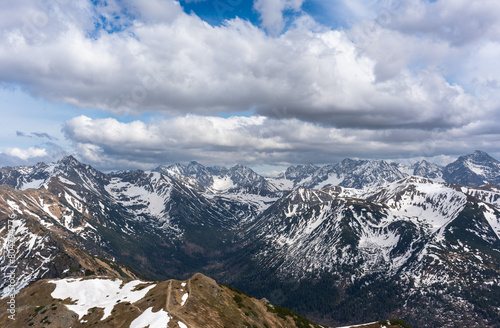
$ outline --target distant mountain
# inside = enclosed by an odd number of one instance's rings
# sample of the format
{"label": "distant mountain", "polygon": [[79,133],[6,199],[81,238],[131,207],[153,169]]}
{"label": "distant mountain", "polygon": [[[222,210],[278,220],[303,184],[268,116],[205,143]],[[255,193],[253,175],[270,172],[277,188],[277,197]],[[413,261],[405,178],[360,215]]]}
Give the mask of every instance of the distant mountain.
{"label": "distant mountain", "polygon": [[77,183],[85,185],[91,189],[102,188],[103,179],[106,179],[104,174],[88,165],[83,164],[78,161],[72,156],[68,156],[55,163],[46,164],[44,163],[39,163],[33,166],[8,167],[0,168],[0,184],[10,185],[17,189],[22,189],[39,188],[48,182],[52,176],[63,176],[68,178]]}
{"label": "distant mountain", "polygon": [[332,186],[341,186],[351,188],[358,188],[371,187],[381,185],[401,179],[408,176],[396,167],[385,161],[379,160],[362,160],[344,159],[342,162],[319,167],[312,165],[291,167],[283,174],[274,179],[268,179],[277,187],[286,190],[291,190],[298,187],[320,189]]}
{"label": "distant mountain", "polygon": [[[85,278],[73,279],[43,280],[30,286],[15,297],[19,305],[13,321],[7,317],[11,314],[4,311],[0,316],[0,326],[17,328],[34,326],[57,327],[126,327],[134,328],[153,327],[203,328],[210,327],[265,327],[288,328],[327,328],[315,324],[295,313],[279,306],[274,306],[265,300],[258,300],[231,287],[217,284],[214,280],[201,274],[197,274],[184,281],[171,280],[158,282],[91,276]],[[8,298],[4,298],[0,303],[4,308],[8,308]]]}
{"label": "distant mountain", "polygon": [[488,184],[493,184],[500,185],[500,162],[482,151],[477,150],[472,154],[462,156],[452,163],[448,164],[445,168],[443,177],[447,182],[464,185],[473,186],[480,186]]}
{"label": "distant mountain", "polygon": [[442,182],[444,181],[443,177],[444,171],[444,167],[429,162],[425,160],[421,160],[423,161],[418,162],[411,166],[412,171],[412,175],[417,176],[428,178],[437,181]]}
{"label": "distant mountain", "polygon": [[269,183],[266,179],[247,167],[239,164],[229,169],[222,167],[206,167],[196,162],[191,162],[187,165],[179,164],[174,164],[167,166],[160,166],[154,170],[167,175],[174,179],[179,180],[196,187],[203,191],[211,194],[232,193],[241,193],[254,194],[264,196],[268,196],[279,191],[276,187]]}
{"label": "distant mountain", "polygon": [[472,154],[463,156],[445,167],[423,160],[410,166],[381,160],[365,160],[345,159],[339,163],[326,165],[322,167],[318,167],[311,164],[304,166],[291,166],[282,174],[275,178],[267,179],[280,190],[290,190],[300,187],[319,189],[331,186],[339,186],[358,189],[382,186],[410,176],[418,176],[431,179],[440,182],[446,182],[464,185],[481,186],[488,184],[500,185],[500,162],[480,150]]}

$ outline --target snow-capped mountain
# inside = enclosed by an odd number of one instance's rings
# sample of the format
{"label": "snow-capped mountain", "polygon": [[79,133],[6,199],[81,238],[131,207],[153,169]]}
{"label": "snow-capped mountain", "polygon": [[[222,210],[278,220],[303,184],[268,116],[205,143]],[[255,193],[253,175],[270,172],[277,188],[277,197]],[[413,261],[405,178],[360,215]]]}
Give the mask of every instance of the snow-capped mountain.
{"label": "snow-capped mountain", "polygon": [[62,176],[76,183],[81,184],[90,189],[97,190],[102,187],[103,181],[107,178],[104,174],[88,165],[83,164],[78,161],[72,156],[68,156],[55,163],[46,164],[44,163],[39,163],[33,166],[10,167],[0,168],[0,184],[10,185],[17,189],[23,190],[33,188],[37,189],[47,183],[51,177],[58,176]]}
{"label": "snow-capped mountain", "polygon": [[411,175],[423,177],[435,180],[440,182],[444,181],[442,177],[443,177],[444,168],[438,165],[429,162],[425,160],[421,160],[423,161],[418,162],[411,166],[412,171]]}
{"label": "snow-capped mountain", "polygon": [[196,162],[191,162],[187,165],[179,164],[174,164],[167,166],[160,166],[154,170],[196,187],[204,192],[212,194],[233,193],[243,192],[265,196],[275,193],[279,191],[276,187],[269,183],[266,179],[249,168],[240,164],[234,166],[229,169],[222,167],[206,167]]}
{"label": "snow-capped mountain", "polygon": [[[207,167],[193,161],[187,165],[175,164],[152,171],[128,171],[105,174],[69,156],[53,164],[38,164],[34,166],[0,168],[0,240],[2,247],[0,275],[5,283],[9,260],[6,248],[12,238],[18,250],[14,262],[25,273],[17,276],[16,291],[44,277],[61,277],[96,272],[137,277],[137,271],[154,279],[185,278],[196,272],[208,273],[227,283],[287,306],[332,325],[366,322],[391,317],[400,317],[420,327],[456,327],[456,317],[467,327],[493,326],[500,321],[498,305],[500,290],[500,188],[494,184],[499,175],[497,161],[480,152],[462,157],[445,168],[423,161],[410,166],[376,160],[345,159],[340,163],[318,167],[311,164],[291,167],[275,179],[267,179],[240,164],[231,168]],[[468,185],[442,182],[458,178],[463,171]],[[470,180],[471,172],[482,178],[481,183]],[[9,226],[10,215],[15,215],[15,224]]]}
{"label": "snow-capped mountain", "polygon": [[187,165],[179,164],[174,164],[167,166],[160,166],[154,170],[168,176],[189,188],[193,188],[199,192],[205,198],[217,203],[219,207],[225,208],[243,221],[250,221],[255,218],[281,196],[282,192],[275,186],[269,182],[262,176],[256,173],[251,169],[245,166],[239,164],[228,169],[224,167],[206,167],[196,162],[191,162]]}
{"label": "snow-capped mountain", "polygon": [[[26,171],[26,176],[21,175],[14,181],[17,190],[7,186],[1,186],[0,201],[1,236],[4,249],[9,235],[8,222],[9,215],[15,215],[21,233],[14,233],[14,238],[20,251],[16,259],[17,267],[24,267],[26,274],[17,277],[16,288],[20,288],[51,273],[61,274],[62,270],[51,269],[50,265],[56,263],[55,259],[61,251],[61,247],[51,247],[53,238],[65,240],[70,247],[80,249],[110,259],[115,258],[120,262],[132,265],[146,274],[156,275],[155,271],[161,268],[163,275],[171,274],[178,275],[193,272],[225,255],[218,250],[227,242],[233,239],[234,231],[248,215],[248,208],[236,202],[231,205],[205,197],[190,187],[158,172],[132,171],[108,174],[104,174],[71,158],[66,158],[61,161],[51,165],[38,165]],[[33,180],[41,186],[37,189],[22,189],[31,185]],[[3,268],[9,260],[4,253],[0,259]],[[42,253],[33,251],[39,248],[43,249]],[[16,167],[9,172],[20,172]],[[73,264],[74,268],[86,266]],[[46,234],[57,237],[47,238]],[[65,170],[62,164],[67,163]],[[66,263],[76,263],[72,260]]]}
{"label": "snow-capped mountain", "polygon": [[[74,201],[70,203],[63,202],[60,198],[45,189],[15,190],[8,186],[0,186],[0,241],[2,245],[2,252],[0,256],[0,270],[1,282],[0,289],[3,297],[13,291],[17,292],[38,279],[63,277],[96,273],[112,276],[137,277],[137,272],[116,263],[106,263],[106,258],[113,258],[105,249],[104,241],[99,234],[98,229],[100,225],[98,221],[90,215],[88,208],[81,203]],[[4,279],[11,271],[14,267],[17,273],[10,279]]]}
{"label": "snow-capped mountain", "polygon": [[348,158],[339,163],[326,165],[322,167],[315,166],[311,164],[307,165],[291,166],[282,174],[275,178],[267,179],[280,190],[292,190],[299,187],[321,189],[330,186],[340,186],[359,189],[382,186],[408,176],[418,176],[431,179],[440,182],[446,182],[464,185],[479,186],[490,184],[500,184],[500,162],[496,160],[484,152],[476,151],[475,153],[464,156],[444,167],[423,160],[410,166],[382,160],[357,160]]}
{"label": "snow-capped mountain", "polygon": [[177,163],[167,166],[160,166],[155,169],[155,171],[162,173],[174,179],[179,180],[196,187],[200,188],[201,190],[205,190],[213,186],[214,182],[214,176],[219,176],[224,174],[228,171],[226,168],[218,167],[206,167],[194,161],[193,161],[186,165]]}
{"label": "snow-capped mountain", "polygon": [[482,186],[490,183],[500,185],[500,162],[482,151],[477,150],[472,154],[462,156],[452,163],[446,166],[443,178],[448,182],[464,185],[473,186]]}
{"label": "snow-capped mountain", "polygon": [[[478,317],[473,309],[477,304],[477,298],[480,294],[487,309],[500,319],[500,309],[495,306],[497,287],[500,283],[500,194],[498,188],[482,188],[462,187],[419,177],[408,177],[380,188],[363,190],[339,187],[331,187],[320,190],[299,188],[271,205],[248,231],[247,238],[254,239],[249,247],[250,260],[244,271],[245,282],[239,282],[253,292],[257,292],[252,282],[257,280],[255,272],[265,272],[272,284],[282,283],[277,296],[288,306],[293,306],[298,298],[303,298],[304,288],[320,293],[325,287],[320,281],[331,281],[327,291],[333,295],[330,299],[331,324],[340,324],[346,295],[350,302],[371,300],[372,304],[362,311],[385,311],[402,316],[423,327],[456,327],[456,321],[448,320],[450,312],[461,312],[463,322],[474,322],[488,319]],[[383,303],[377,308],[377,290],[381,285],[398,290],[391,295],[401,303],[392,307]],[[426,316],[434,310],[437,318],[432,323],[423,321],[418,316]],[[449,297],[437,306],[436,293],[445,293]],[[411,304],[413,313],[408,313],[400,304]],[[355,293],[352,288],[364,288]],[[264,289],[273,287],[264,283]]]}
{"label": "snow-capped mountain", "polygon": [[298,187],[320,189],[332,186],[341,186],[351,188],[361,188],[377,186],[398,180],[409,175],[400,171],[397,166],[382,160],[364,160],[344,159],[341,163],[326,165],[322,167],[318,167],[314,165],[291,167],[282,175],[270,180],[275,186],[284,190],[291,190]]}
{"label": "snow-capped mountain", "polygon": [[[285,258],[279,271],[298,278],[306,277],[312,273],[317,275],[319,271],[335,271],[337,266],[356,263],[362,260],[355,270],[362,276],[378,270],[382,273],[392,275],[399,271],[412,257],[416,251],[428,254],[427,247],[420,248],[412,243],[437,243],[443,240],[450,224],[473,203],[477,205],[477,212],[483,216],[481,236],[495,252],[500,251],[500,207],[498,190],[488,190],[492,195],[487,196],[474,188],[458,189],[454,186],[435,182],[424,178],[410,177],[391,184],[378,190],[362,192],[347,188],[337,187],[320,190],[300,188],[278,201],[266,211],[249,233],[270,243],[270,247],[263,251],[265,255],[262,260],[275,261],[270,253],[273,248],[279,253],[283,249]],[[416,283],[423,284],[428,282],[417,280]],[[492,203],[484,201],[498,199]]]}
{"label": "snow-capped mountain", "polygon": [[268,181],[278,188],[280,190],[291,190],[298,186],[299,186],[310,181],[314,173],[321,168],[317,166],[312,164],[303,165],[291,166],[286,169],[286,171],[280,174],[275,178],[268,178]]}

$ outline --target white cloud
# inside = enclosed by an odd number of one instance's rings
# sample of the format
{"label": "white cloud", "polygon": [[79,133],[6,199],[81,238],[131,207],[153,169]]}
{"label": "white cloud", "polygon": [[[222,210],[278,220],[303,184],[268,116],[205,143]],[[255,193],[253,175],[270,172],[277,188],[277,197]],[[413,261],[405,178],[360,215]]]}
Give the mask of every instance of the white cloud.
{"label": "white cloud", "polygon": [[106,169],[129,168],[151,168],[164,163],[195,160],[205,163],[221,165],[230,165],[238,162],[247,164],[334,163],[346,157],[402,158],[400,154],[404,154],[408,160],[415,158],[431,157],[443,154],[456,155],[450,144],[459,143],[466,145],[458,154],[478,148],[488,151],[494,149],[499,133],[487,128],[488,122],[478,123],[474,126],[454,130],[452,134],[434,131],[393,129],[389,130],[353,129],[337,129],[300,121],[296,119],[283,119],[279,120],[262,117],[235,117],[225,118],[188,115],[171,119],[156,119],[147,124],[140,121],[125,123],[112,119],[92,119],[82,116],[71,119],[65,124],[64,131],[68,139],[72,140],[80,158],[84,161]]}
{"label": "white cloud", "polygon": [[32,147],[26,149],[22,149],[15,147],[13,148],[8,148],[5,150],[5,154],[22,159],[22,160],[26,160],[39,157],[37,158],[43,157],[47,155],[47,150],[42,148],[38,148]]}
{"label": "white cloud", "polygon": [[469,43],[475,43],[479,40],[486,39],[500,41],[500,23],[498,19],[500,14],[500,3],[495,1],[483,0],[470,1],[460,0],[441,0],[432,2],[413,0],[408,2],[395,13],[393,22],[390,23],[392,27],[410,34],[419,33],[446,40],[454,46],[459,47],[463,46]]}
{"label": "white cloud", "polygon": [[23,148],[19,147],[9,147],[0,152],[0,166],[6,166],[29,165],[39,162],[53,162],[68,154],[65,150],[58,145],[51,142],[47,142],[39,146]]}
{"label": "white cloud", "polygon": [[255,10],[259,13],[262,21],[262,25],[267,31],[273,35],[279,35],[283,30],[285,28],[286,22],[284,18],[284,11],[300,12],[304,0],[254,0],[254,6]]}
{"label": "white cloud", "polygon": [[[152,24],[138,21],[126,32],[100,35],[98,39],[88,39],[83,30],[70,26],[55,38],[39,44],[30,44],[17,30],[4,31],[4,37],[17,40],[0,49],[0,65],[4,82],[22,84],[33,93],[58,102],[64,102],[80,107],[101,108],[117,114],[139,113],[143,111],[156,111],[173,116],[189,112],[209,115],[221,112],[237,112],[252,109],[263,115],[274,117],[275,108],[287,108],[287,114],[301,119],[340,126],[422,126],[428,125],[445,127],[463,124],[457,117],[464,117],[476,107],[460,88],[450,85],[436,72],[425,70],[413,72],[404,65],[408,62],[402,58],[395,71],[390,66],[398,62],[391,57],[384,61],[379,54],[384,51],[360,52],[343,31],[290,29],[279,38],[269,37],[261,30],[247,22],[237,19],[229,21],[225,26],[213,27],[196,17],[181,13],[171,22]],[[401,48],[394,56],[398,58],[404,52]],[[446,108],[446,116],[440,113],[441,108]]]}

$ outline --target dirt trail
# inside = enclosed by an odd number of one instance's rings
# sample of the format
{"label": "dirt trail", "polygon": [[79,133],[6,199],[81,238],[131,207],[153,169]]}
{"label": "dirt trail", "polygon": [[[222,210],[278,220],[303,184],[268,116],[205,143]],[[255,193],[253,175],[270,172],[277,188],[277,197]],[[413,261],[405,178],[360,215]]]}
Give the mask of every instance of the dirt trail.
{"label": "dirt trail", "polygon": [[168,313],[170,313],[170,304],[171,290],[172,280],[170,280],[168,284],[167,293],[165,308]]}
{"label": "dirt trail", "polygon": [[[183,306],[179,303],[175,302],[175,296],[176,295],[172,296],[172,285],[173,281],[171,279],[169,282],[167,290],[167,295],[166,300],[165,309],[169,314],[169,315],[177,317],[180,321],[185,322],[186,322],[182,309],[186,304],[189,299],[189,296],[191,296],[191,288],[190,279],[188,279],[187,282],[187,288],[183,287],[183,289],[185,289],[182,293],[183,296],[187,291],[188,295],[188,298]],[[171,298],[174,297],[174,299],[175,305],[171,306]]]}

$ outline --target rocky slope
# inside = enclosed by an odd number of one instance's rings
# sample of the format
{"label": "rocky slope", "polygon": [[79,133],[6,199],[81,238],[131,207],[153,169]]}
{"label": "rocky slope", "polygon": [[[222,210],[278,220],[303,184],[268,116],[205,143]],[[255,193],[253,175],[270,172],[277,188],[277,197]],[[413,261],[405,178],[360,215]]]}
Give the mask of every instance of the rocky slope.
{"label": "rocky slope", "polygon": [[[187,187],[159,173],[137,171],[106,175],[70,159],[70,164],[65,167],[65,171],[51,169],[52,175],[40,175],[45,178],[36,180],[42,185],[37,189],[18,190],[8,186],[0,186],[0,236],[2,244],[1,267],[5,268],[8,262],[6,246],[9,239],[21,250],[16,255],[16,262],[23,256],[23,275],[17,275],[17,290],[51,272],[58,274],[65,270],[81,270],[70,260],[64,265],[55,260],[62,251],[59,240],[65,245],[108,260],[131,265],[144,274],[153,277],[179,276],[202,270],[203,266],[220,262],[221,252],[226,242],[231,240],[240,218],[218,203],[205,198]],[[9,227],[9,216],[15,216],[15,226]],[[33,183],[27,178],[21,177],[18,181]],[[66,159],[52,166],[64,166]],[[46,166],[42,166],[42,173],[46,173]],[[5,269],[0,274],[5,278]],[[47,267],[58,265],[58,269]]]}
{"label": "rocky slope", "polygon": [[[0,255],[0,269],[2,297],[12,293],[16,293],[33,282],[42,278],[80,276],[97,273],[110,276],[134,278],[140,276],[138,272],[130,268],[109,260],[112,256],[98,245],[86,243],[85,240],[95,233],[92,220],[84,221],[68,215],[70,210],[58,201],[57,197],[43,190],[17,191],[5,186],[0,186],[0,240],[2,251]],[[14,275],[9,276],[14,269]]]}

